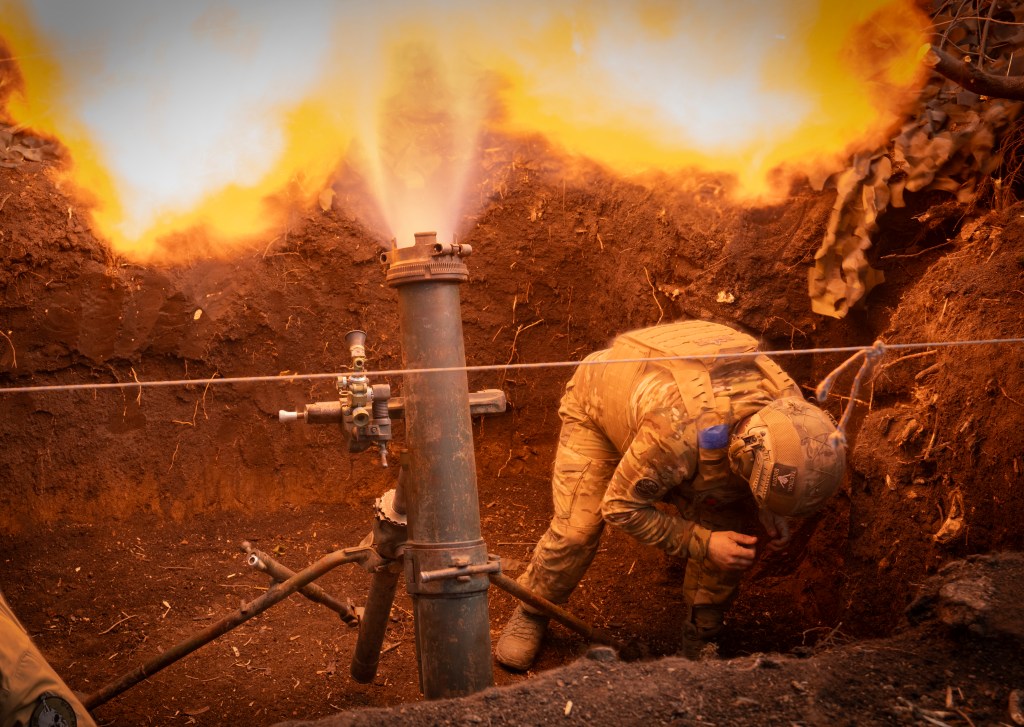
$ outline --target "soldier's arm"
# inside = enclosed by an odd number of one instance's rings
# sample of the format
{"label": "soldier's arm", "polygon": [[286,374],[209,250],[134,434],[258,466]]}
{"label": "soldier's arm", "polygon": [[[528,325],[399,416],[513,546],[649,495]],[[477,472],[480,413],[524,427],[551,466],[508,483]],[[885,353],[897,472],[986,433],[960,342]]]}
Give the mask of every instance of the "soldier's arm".
{"label": "soldier's arm", "polygon": [[709,530],[695,523],[660,510],[655,506],[676,484],[692,478],[696,472],[696,436],[692,426],[680,420],[679,412],[666,410],[646,417],[612,477],[602,503],[602,515],[605,521],[625,531],[643,543],[661,548],[673,556],[703,559],[706,555],[711,534]]}

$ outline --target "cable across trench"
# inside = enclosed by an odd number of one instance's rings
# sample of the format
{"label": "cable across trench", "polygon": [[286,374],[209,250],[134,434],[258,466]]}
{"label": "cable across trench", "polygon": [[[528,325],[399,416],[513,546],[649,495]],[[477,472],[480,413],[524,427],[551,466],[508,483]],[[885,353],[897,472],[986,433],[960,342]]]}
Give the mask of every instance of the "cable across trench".
{"label": "cable across trench", "polygon": [[[550,368],[566,368],[584,365],[607,365],[619,363],[702,360],[713,358],[728,358],[732,360],[756,357],[760,355],[783,356],[841,353],[854,355],[872,353],[876,355],[890,351],[962,346],[1023,344],[1024,338],[1006,338],[904,343],[875,343],[871,345],[799,349],[721,354],[714,356],[666,356],[614,359],[598,361],[566,361],[495,364],[440,368],[408,369],[389,369],[361,372],[368,377],[399,376],[414,374],[502,371]],[[46,385],[7,387],[0,388],[0,394],[39,393],[112,389],[145,388],[208,385],[263,383],[288,383],[313,380],[329,380],[351,375],[351,371],[340,372],[236,377],[219,377],[149,381],[137,380],[120,382]]]}

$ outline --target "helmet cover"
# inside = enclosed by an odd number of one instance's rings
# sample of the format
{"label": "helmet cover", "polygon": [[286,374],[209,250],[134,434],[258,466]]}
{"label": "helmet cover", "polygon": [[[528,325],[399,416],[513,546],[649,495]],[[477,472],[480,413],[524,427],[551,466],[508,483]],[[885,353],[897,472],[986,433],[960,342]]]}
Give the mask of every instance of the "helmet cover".
{"label": "helmet cover", "polygon": [[845,465],[845,446],[830,436],[837,431],[834,422],[827,413],[799,397],[790,396],[775,400],[753,415],[737,434],[744,450],[752,456],[753,462],[748,484],[758,505],[782,516],[804,517],[813,513],[837,490],[843,476]]}

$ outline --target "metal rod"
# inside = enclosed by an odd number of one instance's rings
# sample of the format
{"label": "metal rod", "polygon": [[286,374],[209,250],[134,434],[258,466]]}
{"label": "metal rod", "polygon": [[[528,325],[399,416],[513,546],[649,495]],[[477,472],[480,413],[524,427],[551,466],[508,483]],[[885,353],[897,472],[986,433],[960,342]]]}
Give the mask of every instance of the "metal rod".
{"label": "metal rod", "polygon": [[[260,550],[253,547],[249,541],[242,541],[241,550],[248,555],[247,564],[255,569],[267,574],[278,583],[284,582],[297,574]],[[299,590],[300,594],[312,601],[319,603],[338,613],[341,619],[351,626],[358,626],[359,618],[352,607],[340,601],[315,583],[310,583]]]}
{"label": "metal rod", "polygon": [[274,585],[264,594],[244,605],[238,610],[191,637],[164,651],[83,699],[84,706],[90,711],[224,634],[276,604],[336,567],[346,563],[357,562],[366,557],[368,549],[360,546],[341,550],[329,554],[282,583]]}
{"label": "metal rod", "polygon": [[[507,402],[504,392],[499,389],[487,389],[469,393],[469,404],[471,416],[479,416],[489,414],[496,414],[505,413]],[[404,418],[406,407],[405,397],[397,396],[389,398],[388,405],[389,414],[393,418]]]}
{"label": "metal rod", "polygon": [[351,676],[359,683],[371,683],[376,676],[382,647],[397,587],[401,573],[401,569],[389,567],[373,574],[365,608],[350,669]]}
{"label": "metal rod", "polygon": [[554,603],[540,596],[536,593],[501,573],[489,575],[491,583],[512,595],[521,601],[548,615],[558,622],[590,641],[614,647],[621,653],[627,651],[627,645],[617,640],[605,630],[593,627]]}
{"label": "metal rod", "polygon": [[495,562],[473,565],[459,566],[431,571],[424,571],[420,573],[420,582],[426,583],[454,578],[467,578],[472,575],[493,573],[500,570],[500,564]]}

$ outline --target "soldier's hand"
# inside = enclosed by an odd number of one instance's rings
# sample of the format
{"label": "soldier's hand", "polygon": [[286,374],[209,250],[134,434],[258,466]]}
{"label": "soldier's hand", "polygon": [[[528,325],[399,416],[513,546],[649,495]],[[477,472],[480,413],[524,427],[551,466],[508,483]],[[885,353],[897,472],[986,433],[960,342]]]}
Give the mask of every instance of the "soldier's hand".
{"label": "soldier's hand", "polygon": [[753,565],[756,552],[754,548],[757,542],[757,537],[731,531],[716,531],[711,534],[708,547],[708,558],[715,565],[724,570],[745,570]]}
{"label": "soldier's hand", "polygon": [[782,550],[790,544],[791,536],[788,519],[784,516],[778,515],[763,507],[759,512],[759,519],[762,525],[771,539],[766,547],[769,552],[777,552]]}

